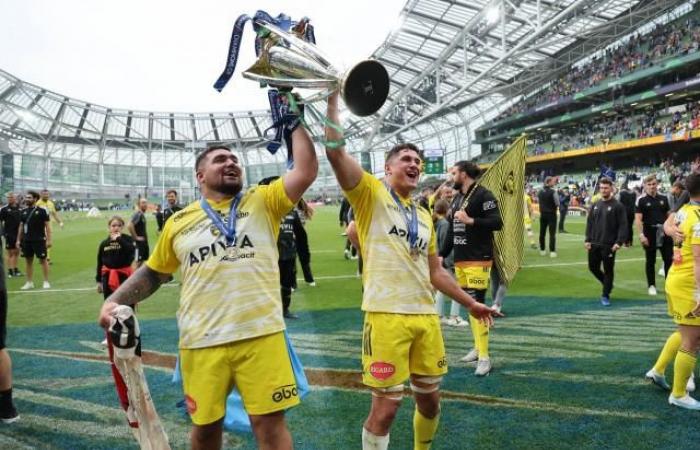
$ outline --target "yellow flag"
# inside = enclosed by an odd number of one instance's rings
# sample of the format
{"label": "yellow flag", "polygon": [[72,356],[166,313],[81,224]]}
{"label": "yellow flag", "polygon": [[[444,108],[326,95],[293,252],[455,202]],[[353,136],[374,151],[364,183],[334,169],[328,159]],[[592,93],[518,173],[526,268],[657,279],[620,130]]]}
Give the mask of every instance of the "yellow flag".
{"label": "yellow flag", "polygon": [[521,266],[523,257],[524,218],[524,201],[525,163],[527,154],[526,143],[526,136],[524,135],[519,138],[490,166],[477,183],[491,191],[497,199],[503,225],[502,229],[494,233],[495,261],[502,281],[507,285],[511,283]]}

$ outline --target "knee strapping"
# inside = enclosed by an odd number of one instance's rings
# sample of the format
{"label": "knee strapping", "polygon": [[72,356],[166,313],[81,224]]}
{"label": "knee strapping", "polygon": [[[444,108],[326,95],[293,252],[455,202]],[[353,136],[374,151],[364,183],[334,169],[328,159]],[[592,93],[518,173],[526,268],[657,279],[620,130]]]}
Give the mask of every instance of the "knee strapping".
{"label": "knee strapping", "polygon": [[[413,379],[410,383],[411,390],[415,393],[424,394],[429,394],[438,391],[440,387],[440,383],[443,378],[442,376],[430,377],[427,376],[423,377],[417,377]],[[418,382],[429,386],[419,386],[413,383],[413,381]]]}
{"label": "knee strapping", "polygon": [[404,384],[400,384],[384,388],[372,387],[372,395],[376,397],[380,397],[398,401],[402,399],[404,392]]}

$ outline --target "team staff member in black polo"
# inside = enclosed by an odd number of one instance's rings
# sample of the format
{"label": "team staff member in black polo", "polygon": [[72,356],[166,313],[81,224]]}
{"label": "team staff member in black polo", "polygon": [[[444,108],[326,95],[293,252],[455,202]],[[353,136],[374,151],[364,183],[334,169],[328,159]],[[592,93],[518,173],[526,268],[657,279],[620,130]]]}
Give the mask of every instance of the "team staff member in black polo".
{"label": "team staff member in black polo", "polygon": [[138,203],[138,209],[133,215],[128,225],[128,229],[136,245],[137,252],[136,263],[136,268],[140,267],[142,263],[148,259],[149,255],[149,249],[147,233],[147,229],[145,213],[147,209],[147,198],[141,198]]}
{"label": "team staff member in black polo", "polygon": [[165,224],[170,217],[177,212],[184,208],[178,203],[178,195],[176,190],[171,189],[166,192],[166,199],[168,204],[163,213],[163,223]]}
{"label": "team staff member in black polo", "polygon": [[664,234],[663,225],[670,212],[668,200],[665,196],[658,195],[658,182],[655,175],[649,175],[644,180],[644,187],[645,193],[637,199],[635,219],[640,242],[644,248],[646,260],[645,268],[649,295],[656,296],[655,277],[656,273],[655,269],[656,251],[660,250],[664,266],[664,273],[668,274],[672,263],[673,253],[673,240]]}
{"label": "team staff member in black polo", "polygon": [[556,251],[556,238],[557,216],[557,211],[559,207],[559,198],[556,191],[553,188],[556,180],[552,177],[546,177],[543,188],[538,194],[538,199],[540,211],[540,226],[539,235],[540,253],[542,256],[546,255],[545,244],[545,237],[548,229],[549,233],[549,247],[550,255],[553,259],[557,256]]}
{"label": "team staff member in black polo", "polygon": [[49,267],[47,259],[47,248],[51,248],[51,237],[50,216],[46,209],[35,205],[40,196],[36,191],[29,191],[25,199],[27,207],[21,211],[21,223],[18,231],[17,242],[17,248],[21,250],[26,262],[26,283],[20,288],[23,290],[34,289],[34,284],[32,280],[33,276],[33,261],[35,256],[39,259],[42,269],[44,282],[43,283],[43,289],[50,289],[49,279]]}
{"label": "team staff member in black polo", "polygon": [[[615,256],[617,251],[627,240],[627,221],[625,207],[613,197],[613,184],[609,178],[603,177],[598,182],[601,199],[593,204],[587,219],[585,245],[588,252],[588,263],[590,272],[601,282],[603,289],[601,297],[601,305],[610,307],[610,294],[613,288]],[[601,272],[601,263],[604,267]]]}
{"label": "team staff member in black polo", "polygon": [[633,239],[633,227],[635,220],[635,213],[637,196],[634,190],[629,188],[627,181],[626,180],[623,184],[619,193],[619,202],[625,207],[627,222],[627,241],[625,242],[625,246],[631,246]]}
{"label": "team staff member in black polo", "polygon": [[16,245],[19,228],[21,221],[21,210],[14,192],[7,192],[7,203],[4,207],[0,208],[0,222],[2,223],[5,245],[8,255],[7,259],[8,273],[8,277],[15,277],[22,276],[17,267],[19,251]]}

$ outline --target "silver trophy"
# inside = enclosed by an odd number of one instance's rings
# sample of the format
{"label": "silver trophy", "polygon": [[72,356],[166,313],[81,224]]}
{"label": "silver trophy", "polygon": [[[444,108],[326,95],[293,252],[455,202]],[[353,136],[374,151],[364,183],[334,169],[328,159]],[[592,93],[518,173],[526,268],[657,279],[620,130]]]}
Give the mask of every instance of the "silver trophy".
{"label": "silver trophy", "polygon": [[263,39],[258,59],[250,68],[243,72],[243,77],[257,81],[262,85],[286,89],[296,88],[307,89],[322,89],[320,93],[307,100],[307,102],[323,98],[339,88],[342,98],[351,112],[358,116],[368,116],[379,110],[388,96],[390,83],[388,73],[382,64],[375,60],[366,60],[359,63],[344,73],[335,68],[321,52],[312,44],[298,37],[294,30],[290,33],[266,21],[256,20],[257,25],[269,31],[268,36]]}

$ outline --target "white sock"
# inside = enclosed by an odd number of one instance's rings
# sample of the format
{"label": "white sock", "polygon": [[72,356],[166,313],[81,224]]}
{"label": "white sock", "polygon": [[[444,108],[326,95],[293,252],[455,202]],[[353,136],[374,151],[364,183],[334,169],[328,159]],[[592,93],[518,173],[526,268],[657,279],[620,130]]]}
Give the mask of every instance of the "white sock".
{"label": "white sock", "polygon": [[379,436],[375,435],[363,427],[362,434],[362,450],[387,450],[388,448],[390,437],[390,433],[385,436]]}

